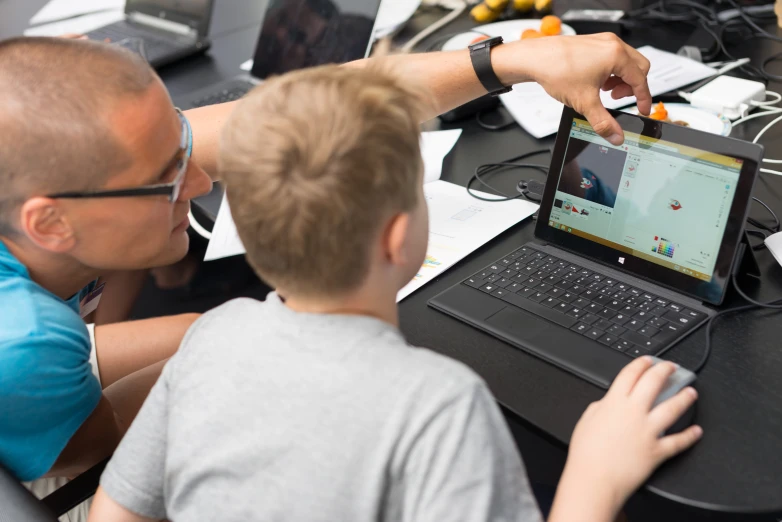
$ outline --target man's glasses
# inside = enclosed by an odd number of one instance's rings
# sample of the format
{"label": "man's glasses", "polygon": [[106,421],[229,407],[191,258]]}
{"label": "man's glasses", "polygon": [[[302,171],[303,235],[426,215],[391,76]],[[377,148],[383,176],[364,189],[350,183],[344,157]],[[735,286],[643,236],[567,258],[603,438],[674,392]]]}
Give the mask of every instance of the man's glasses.
{"label": "man's glasses", "polygon": [[78,192],[66,192],[51,194],[45,197],[62,199],[69,198],[106,198],[163,195],[168,196],[169,201],[173,202],[178,199],[188,168],[188,164],[192,151],[192,130],[188,121],[180,109],[175,109],[182,124],[181,138],[178,152],[164,171],[164,175],[176,169],[175,178],[170,182],[125,189],[105,190]]}

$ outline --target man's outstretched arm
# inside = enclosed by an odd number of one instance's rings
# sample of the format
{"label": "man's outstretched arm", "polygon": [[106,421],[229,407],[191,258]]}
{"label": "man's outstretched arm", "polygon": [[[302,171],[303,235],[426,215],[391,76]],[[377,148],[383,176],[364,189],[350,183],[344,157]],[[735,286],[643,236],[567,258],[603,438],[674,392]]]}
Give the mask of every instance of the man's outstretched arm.
{"label": "man's outstretched arm", "polygon": [[[615,144],[620,144],[623,139],[620,126],[602,105],[599,96],[600,90],[612,91],[612,97],[616,99],[636,95],[641,113],[650,113],[652,99],[646,79],[650,65],[646,58],[612,34],[552,37],[514,42],[495,47],[492,51],[492,65],[501,82],[506,85],[535,81],[541,84],[550,95],[584,115],[599,134]],[[468,50],[458,51],[391,56],[391,58],[403,73],[427,87],[433,94],[435,105],[425,119],[429,119],[487,93],[474,73]],[[234,102],[186,111],[194,130],[194,158],[207,172],[216,178],[219,137],[223,125],[234,106]],[[348,65],[361,66],[365,59]]]}

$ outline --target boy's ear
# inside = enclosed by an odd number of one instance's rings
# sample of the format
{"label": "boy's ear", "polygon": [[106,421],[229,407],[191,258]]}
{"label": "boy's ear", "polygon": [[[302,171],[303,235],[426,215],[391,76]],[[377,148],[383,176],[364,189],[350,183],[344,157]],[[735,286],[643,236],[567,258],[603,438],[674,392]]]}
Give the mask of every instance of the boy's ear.
{"label": "boy's ear", "polygon": [[408,240],[410,221],[410,215],[406,213],[402,213],[393,216],[387,223],[383,237],[383,251],[388,261],[395,265],[406,265],[409,254],[408,250]]}
{"label": "boy's ear", "polygon": [[29,240],[39,247],[55,253],[63,253],[73,248],[75,241],[75,234],[70,221],[63,211],[57,200],[43,197],[36,197],[28,200],[23,204],[19,212],[20,224],[20,229]]}

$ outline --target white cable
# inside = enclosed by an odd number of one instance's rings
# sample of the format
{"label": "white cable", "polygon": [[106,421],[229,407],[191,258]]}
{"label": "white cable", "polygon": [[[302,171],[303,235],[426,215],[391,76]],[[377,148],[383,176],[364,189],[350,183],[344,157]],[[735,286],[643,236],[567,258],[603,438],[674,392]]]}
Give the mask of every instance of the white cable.
{"label": "white cable", "polygon": [[782,176],[782,172],[766,169],[761,168],[760,171],[760,172],[765,173]]}
{"label": "white cable", "polygon": [[409,53],[421,41],[458,18],[468,7],[466,0],[461,0],[461,6],[454,9],[444,17],[420,32],[409,41],[402,47],[402,53]]}
{"label": "white cable", "polygon": [[760,117],[776,114],[782,113],[782,108],[776,108],[772,109],[765,109],[761,111],[744,117],[732,123],[732,127],[735,127],[744,122]]}
{"label": "white cable", "polygon": [[776,124],[781,121],[782,121],[782,116],[780,116],[775,119],[762,129],[754,139],[752,143],[757,143],[762,136],[770,129]]}
{"label": "white cable", "polygon": [[776,96],[776,100],[770,100],[760,102],[754,101],[749,102],[755,106],[762,107],[774,105],[782,101],[782,95],[778,93],[771,91],[766,91],[765,93],[767,97],[770,95]]}
{"label": "white cable", "polygon": [[210,240],[212,236],[211,232],[202,227],[196,220],[191,211],[189,211],[188,216],[190,225],[199,235],[208,240]]}

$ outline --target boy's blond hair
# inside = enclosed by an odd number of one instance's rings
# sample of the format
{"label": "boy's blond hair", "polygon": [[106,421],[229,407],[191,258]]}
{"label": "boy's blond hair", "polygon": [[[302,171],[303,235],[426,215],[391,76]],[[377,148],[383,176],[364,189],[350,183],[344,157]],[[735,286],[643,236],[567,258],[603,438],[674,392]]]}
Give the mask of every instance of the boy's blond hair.
{"label": "boy's blond hair", "polygon": [[369,250],[382,225],[392,215],[411,211],[417,206],[423,167],[419,142],[419,122],[429,98],[425,92],[400,77],[386,63],[385,58],[363,67],[325,66],[292,73],[269,80],[245,98],[229,118],[222,135],[219,167],[227,185],[228,198],[240,238],[246,247],[248,261],[263,280],[291,295],[311,297],[342,295],[358,288],[368,274],[370,261]]}

